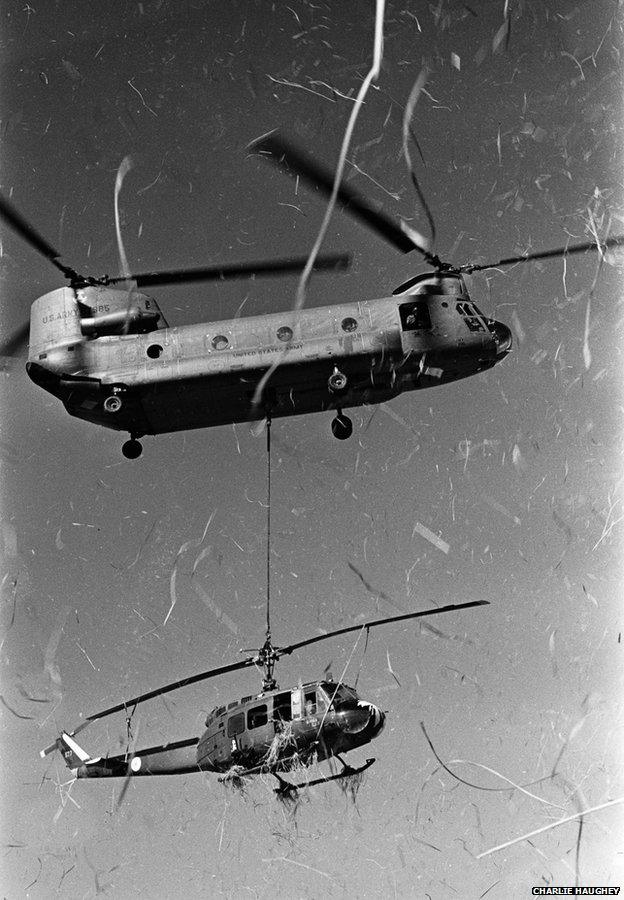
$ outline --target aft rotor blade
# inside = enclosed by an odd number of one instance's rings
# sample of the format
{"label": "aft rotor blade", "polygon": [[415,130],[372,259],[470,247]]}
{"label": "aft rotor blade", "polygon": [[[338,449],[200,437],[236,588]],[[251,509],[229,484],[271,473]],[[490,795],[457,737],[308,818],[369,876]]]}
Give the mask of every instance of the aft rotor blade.
{"label": "aft rotor blade", "polygon": [[594,241],[572,245],[551,250],[504,258],[496,262],[488,264],[467,264],[459,267],[459,271],[469,273],[486,269],[511,265],[522,262],[551,258],[586,252],[592,250],[605,250],[610,248],[624,245],[624,235],[609,238],[599,244]]}
{"label": "aft rotor blade", "polygon": [[5,198],[0,195],[0,217],[32,247],[46,258],[70,280],[81,280],[79,275],[72,269],[64,265],[58,261],[59,254],[46,239],[41,236],[35,229]]}
{"label": "aft rotor blade", "polygon": [[[138,287],[145,287],[158,285],[204,281],[220,281],[248,277],[282,275],[301,272],[305,268],[308,257],[295,257],[279,260],[267,260],[236,264],[188,269],[183,269],[130,275],[129,278],[135,281]],[[348,268],[351,259],[349,254],[328,254],[318,257],[314,264],[314,270],[343,270]],[[106,283],[115,284],[128,279],[122,277],[106,278]]]}
{"label": "aft rotor blade", "polygon": [[[327,197],[332,196],[334,181],[334,173],[311,158],[302,151],[286,141],[275,130],[252,142],[248,148],[269,160],[284,170],[299,176],[312,187],[316,187]],[[404,254],[416,249],[421,249],[406,233],[399,224],[384,214],[374,209],[361,195],[347,185],[341,184],[337,196],[346,211],[378,234]]]}
{"label": "aft rotor blade", "polygon": [[292,644],[286,647],[277,648],[280,655],[287,655],[304,646],[331,638],[339,635],[392,623],[427,616],[465,609],[483,605],[489,605],[488,601],[481,600],[435,608],[366,622],[336,630],[323,635],[316,636],[303,641]]}
{"label": "aft rotor blade", "polygon": [[15,331],[7,340],[0,343],[0,356],[15,356],[20,354],[29,337],[29,323],[24,323],[20,328]]}
{"label": "aft rotor blade", "polygon": [[91,722],[123,710],[130,710],[138,704],[186,686],[240,669],[252,666],[255,662],[255,657],[250,657],[241,661],[199,673],[169,684],[165,686],[145,693],[116,705],[103,711],[86,717],[86,721],[72,733],[76,733]]}

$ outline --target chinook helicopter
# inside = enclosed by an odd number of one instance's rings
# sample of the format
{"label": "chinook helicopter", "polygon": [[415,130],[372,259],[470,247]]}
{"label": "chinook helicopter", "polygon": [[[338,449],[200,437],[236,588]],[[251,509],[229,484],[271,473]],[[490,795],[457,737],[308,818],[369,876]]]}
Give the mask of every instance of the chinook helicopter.
{"label": "chinook helicopter", "polygon": [[[70,415],[131,435],[121,448],[125,457],[135,459],[143,452],[139,437],[162,433],[331,410],[333,436],[344,441],[354,429],[343,409],[387,401],[403,392],[445,384],[485,371],[504,359],[513,347],[510,327],[484,315],[470,297],[463,275],[482,270],[624,244],[623,236],[497,260],[493,263],[453,266],[419,244],[418,236],[404,221],[396,222],[377,210],[347,184],[336,192],[343,209],[403,253],[417,250],[434,270],[405,280],[389,297],[319,308],[170,327],[156,301],[137,289],[154,286],[302,271],[304,260],[290,259],[99,278],[80,274],[59,261],[59,253],[4,199],[0,199],[0,217],[65,276],[70,284],[40,297],[32,303],[27,373],[36,384],[60,399]],[[249,149],[327,195],[333,194],[333,174],[273,131],[252,143]],[[344,268],[349,260],[343,253],[317,259],[317,269]],[[27,338],[29,328],[23,327],[4,344],[0,354],[9,355]],[[258,387],[269,371],[271,376],[260,403],[254,402]]]}
{"label": "chinook helicopter", "polygon": [[[53,744],[40,752],[42,758],[58,749],[77,778],[96,778],[171,775],[207,771],[238,778],[271,773],[278,781],[277,794],[288,794],[300,788],[347,777],[362,772],[374,763],[374,757],[355,769],[344,761],[341,755],[367,744],[379,735],[385,725],[385,713],[372,703],[361,699],[355,689],[342,682],[335,683],[330,677],[281,691],[274,677],[275,666],[280,658],[309,645],[351,632],[369,630],[381,625],[487,605],[488,601],[480,600],[419,611],[349,626],[281,647],[272,645],[268,608],[265,643],[253,655],[234,663],[204,671],[122,702],[101,712],[89,716],[72,731],[63,731]],[[192,684],[252,666],[263,670],[262,689],[259,694],[246,696],[213,709],[205,720],[205,732],[200,736],[113,756],[91,757],[75,740],[78,733],[95,721],[124,711],[128,725],[137,706],[146,701]],[[297,784],[285,781],[281,773],[308,766],[335,757],[342,765],[342,770],[335,774]]]}

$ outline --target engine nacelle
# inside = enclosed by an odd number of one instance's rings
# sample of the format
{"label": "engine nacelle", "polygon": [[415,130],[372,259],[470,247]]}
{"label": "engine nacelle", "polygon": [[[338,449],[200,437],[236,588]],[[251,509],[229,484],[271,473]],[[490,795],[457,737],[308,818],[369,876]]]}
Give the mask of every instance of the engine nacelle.
{"label": "engine nacelle", "polygon": [[68,287],[60,288],[40,297],[31,306],[29,361],[36,361],[51,348],[76,343],[105,335],[146,333],[168,326],[155,300],[140,293],[136,289],[122,290],[101,286],[89,286],[75,291]]}

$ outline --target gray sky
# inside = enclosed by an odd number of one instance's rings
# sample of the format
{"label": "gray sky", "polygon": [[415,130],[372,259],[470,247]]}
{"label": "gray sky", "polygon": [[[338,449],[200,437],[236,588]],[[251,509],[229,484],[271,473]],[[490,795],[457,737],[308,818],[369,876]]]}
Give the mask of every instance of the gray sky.
{"label": "gray sky", "polygon": [[[1,621],[3,838],[1,888],[7,897],[321,897],[521,897],[534,885],[574,883],[578,825],[572,822],[477,861],[477,853],[564,817],[622,796],[621,712],[622,320],[620,260],[589,255],[474,275],[470,291],[480,308],[514,328],[514,353],[493,371],[454,385],[402,396],[383,408],[353,410],[354,436],[345,443],[331,438],[329,413],[273,423],[273,632],[277,643],[427,605],[487,599],[491,606],[406,627],[380,629],[356,649],[345,679],[389,713],[381,738],[352,758],[378,757],[354,799],[335,784],[311,790],[293,810],[276,802],[269,781],[256,780],[241,797],[209,775],[135,780],[116,811],[117,781],[67,783],[69,774],[58,758],[37,756],[62,728],[127,696],[237,658],[238,649],[261,643],[264,626],[265,444],[242,426],[147,438],[139,462],[121,458],[121,435],[69,418],[58,401],[32,385],[19,360],[3,370],[0,460],[3,494]],[[324,214],[323,202],[245,153],[247,143],[275,126],[333,165],[352,105],[372,57],[374,3],[181,3],[37,4],[2,4],[1,189],[78,271],[117,274],[112,192],[118,164],[129,153],[135,162],[121,195],[124,242],[134,271],[307,253]],[[589,239],[588,222],[616,234],[624,229],[621,200],[621,10],[612,2],[512,2],[509,41],[501,36],[504,2],[387,3],[382,76],[362,108],[349,155],[348,178],[388,212],[427,229],[400,152],[403,106],[424,63],[432,69],[412,122],[425,162],[414,152],[421,184],[436,219],[439,253],[463,264]],[[307,305],[381,297],[422,268],[337,212],[324,248],[354,252],[352,273],[314,277]],[[244,314],[288,309],[294,301],[296,279],[154,290],[170,325],[233,316],[245,297]],[[147,705],[134,719],[139,746],[198,734],[211,707],[260,688],[252,672],[241,672]],[[7,333],[23,320],[34,298],[60,285],[54,268],[2,228],[0,327]],[[581,884],[621,884],[621,807],[586,816],[580,846]],[[353,649],[352,639],[331,641],[282,662],[277,673],[282,687],[319,676],[330,662],[337,678]],[[86,731],[83,742],[94,755],[126,746],[123,719]],[[422,721],[439,755],[460,778],[490,790],[470,788],[440,769],[420,728]],[[529,797],[475,764],[489,767],[538,796]],[[368,593],[349,562],[376,591]]]}

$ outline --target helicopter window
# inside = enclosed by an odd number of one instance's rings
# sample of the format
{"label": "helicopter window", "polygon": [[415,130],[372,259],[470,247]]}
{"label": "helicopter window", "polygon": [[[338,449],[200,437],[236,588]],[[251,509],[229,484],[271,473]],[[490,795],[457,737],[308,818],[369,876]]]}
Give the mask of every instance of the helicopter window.
{"label": "helicopter window", "polygon": [[289,691],[274,696],[273,705],[273,716],[274,720],[283,721],[291,721],[292,717],[291,696],[291,692]]}
{"label": "helicopter window", "polygon": [[153,344],[147,347],[146,353],[148,357],[152,359],[158,359],[163,352],[163,347],[158,344]]}
{"label": "helicopter window", "polygon": [[316,702],[316,688],[310,688],[305,690],[304,699],[305,717],[311,716],[316,714],[317,707]]}
{"label": "helicopter window", "polygon": [[245,730],[245,720],[244,713],[240,713],[233,715],[229,718],[227,726],[227,733],[228,737],[233,737],[241,733]]}
{"label": "helicopter window", "polygon": [[221,350],[225,349],[229,346],[229,342],[227,337],[223,335],[216,335],[212,341],[212,345],[215,350]]}
{"label": "helicopter window", "polygon": [[354,690],[343,684],[327,683],[323,683],[322,688],[327,693],[332,705],[336,710],[340,710],[346,707],[349,708],[358,700],[357,694]]}
{"label": "helicopter window", "polygon": [[267,724],[268,719],[267,710],[267,704],[263,704],[249,710],[247,716],[247,725],[249,731]]}
{"label": "helicopter window", "polygon": [[463,302],[456,305],[457,310],[464,320],[470,331],[477,332],[483,332],[487,330],[483,324],[479,317],[481,315],[475,307],[468,303]]}
{"label": "helicopter window", "polygon": [[227,705],[227,709],[229,710],[237,706],[238,705],[238,701],[233,701]]}
{"label": "helicopter window", "polygon": [[357,330],[358,325],[357,320],[351,317],[347,317],[342,320],[341,326],[344,332],[352,332]]}
{"label": "helicopter window", "polygon": [[423,330],[428,330],[432,327],[428,303],[423,300],[416,300],[408,303],[404,303],[399,306],[399,310],[402,328],[404,331]]}
{"label": "helicopter window", "polygon": [[291,340],[293,336],[293,332],[291,328],[287,326],[281,326],[277,331],[277,336],[280,341],[286,342]]}

